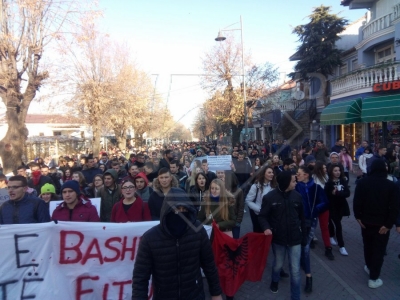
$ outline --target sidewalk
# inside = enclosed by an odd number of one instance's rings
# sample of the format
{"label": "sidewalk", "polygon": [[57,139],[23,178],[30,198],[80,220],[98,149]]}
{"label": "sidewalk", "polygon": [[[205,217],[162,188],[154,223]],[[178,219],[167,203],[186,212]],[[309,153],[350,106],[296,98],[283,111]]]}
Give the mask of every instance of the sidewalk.
{"label": "sidewalk", "polygon": [[[400,260],[398,256],[400,253],[400,235],[392,228],[391,234],[380,278],[383,280],[383,286],[377,289],[369,289],[367,283],[369,278],[363,269],[364,265],[363,251],[363,247],[360,228],[353,215],[348,218],[346,217],[342,220],[343,228],[343,233],[346,249],[349,254],[347,257],[340,255],[338,246],[333,246],[333,252],[335,256],[335,260],[331,261],[326,258],[324,254],[324,247],[318,225],[316,232],[318,240],[315,249],[311,249],[311,269],[313,277],[313,292],[307,296],[304,292],[305,275],[302,275],[302,299],[387,299],[389,300],[400,299]],[[235,296],[235,300],[248,299],[256,300],[260,299],[290,299],[290,279],[281,279],[279,286],[279,292],[276,294],[271,293],[269,289],[269,285],[271,281],[271,271],[273,254],[271,250],[261,282],[245,282]],[[247,209],[241,229],[242,235],[252,230],[250,216]],[[350,184],[351,195],[348,199],[350,208],[352,213],[352,201],[354,193],[355,184],[354,183],[355,177],[351,175]],[[290,270],[287,264],[284,268],[287,273]]]}

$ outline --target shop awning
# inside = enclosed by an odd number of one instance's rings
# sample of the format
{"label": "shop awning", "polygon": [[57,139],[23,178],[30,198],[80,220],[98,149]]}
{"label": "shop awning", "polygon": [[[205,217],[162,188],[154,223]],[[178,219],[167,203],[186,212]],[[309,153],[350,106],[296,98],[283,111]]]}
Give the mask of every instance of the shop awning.
{"label": "shop awning", "polygon": [[367,123],[371,122],[394,121],[400,121],[400,95],[390,95],[388,96],[384,96],[367,98],[363,100],[362,113],[362,121]]}
{"label": "shop awning", "polygon": [[322,111],[321,116],[321,125],[336,125],[349,124],[361,122],[361,114],[362,102],[361,98],[357,98],[359,99],[345,101],[341,102],[333,103],[329,105]]}

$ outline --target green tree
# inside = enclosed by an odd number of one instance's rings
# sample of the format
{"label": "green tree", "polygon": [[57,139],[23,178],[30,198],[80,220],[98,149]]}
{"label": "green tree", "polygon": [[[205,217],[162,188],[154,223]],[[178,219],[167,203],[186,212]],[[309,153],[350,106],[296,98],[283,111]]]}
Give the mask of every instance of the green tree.
{"label": "green tree", "polygon": [[343,31],[348,24],[348,20],[331,13],[331,7],[322,5],[313,9],[313,13],[309,17],[310,21],[306,24],[297,26],[293,29],[293,33],[299,37],[300,44],[295,55],[299,60],[294,68],[294,72],[288,74],[294,79],[307,79],[309,73],[319,73],[325,76],[332,75],[337,67],[342,65],[341,55],[342,51],[336,47],[336,43],[340,38],[339,34]]}

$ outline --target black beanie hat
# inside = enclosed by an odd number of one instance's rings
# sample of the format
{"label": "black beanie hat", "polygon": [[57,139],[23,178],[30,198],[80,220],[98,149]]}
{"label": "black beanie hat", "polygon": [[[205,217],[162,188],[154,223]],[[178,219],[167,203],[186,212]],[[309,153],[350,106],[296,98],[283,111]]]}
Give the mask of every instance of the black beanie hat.
{"label": "black beanie hat", "polygon": [[286,190],[289,186],[292,179],[292,175],[293,175],[291,171],[283,171],[279,173],[277,177],[278,188],[281,192],[285,192]]}
{"label": "black beanie hat", "polygon": [[81,192],[80,191],[79,183],[77,181],[73,180],[65,181],[61,188],[61,195],[64,188],[69,188],[75,191],[77,195],[78,196],[79,196]]}

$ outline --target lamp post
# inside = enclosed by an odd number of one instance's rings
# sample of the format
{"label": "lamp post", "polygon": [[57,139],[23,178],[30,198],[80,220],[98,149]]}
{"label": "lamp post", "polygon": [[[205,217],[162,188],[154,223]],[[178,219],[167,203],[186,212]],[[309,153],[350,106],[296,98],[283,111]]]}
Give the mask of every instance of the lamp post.
{"label": "lamp post", "polygon": [[[240,28],[230,29],[223,29],[219,31],[217,38],[215,38],[215,41],[219,41],[217,42],[223,41],[227,38],[222,35],[222,31],[231,31],[240,30],[241,34],[242,62],[242,69],[243,89],[244,112],[245,132],[246,149],[247,151],[248,140],[247,142],[248,136],[248,122],[247,107],[246,86],[245,78],[244,63],[244,52],[243,31],[243,25],[242,18],[240,15]],[[225,28],[227,28],[233,25],[238,24],[236,23],[232,24]]]}

